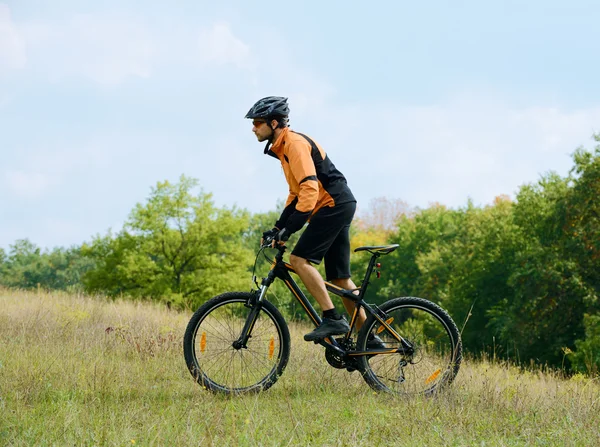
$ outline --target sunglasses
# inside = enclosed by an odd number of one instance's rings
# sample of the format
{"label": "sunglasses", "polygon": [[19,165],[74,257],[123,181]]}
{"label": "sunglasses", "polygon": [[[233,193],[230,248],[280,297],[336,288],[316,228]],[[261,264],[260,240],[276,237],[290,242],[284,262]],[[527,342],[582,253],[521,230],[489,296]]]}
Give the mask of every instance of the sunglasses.
{"label": "sunglasses", "polygon": [[252,121],[253,127],[260,127],[261,125],[266,123],[266,121],[262,120],[254,120]]}

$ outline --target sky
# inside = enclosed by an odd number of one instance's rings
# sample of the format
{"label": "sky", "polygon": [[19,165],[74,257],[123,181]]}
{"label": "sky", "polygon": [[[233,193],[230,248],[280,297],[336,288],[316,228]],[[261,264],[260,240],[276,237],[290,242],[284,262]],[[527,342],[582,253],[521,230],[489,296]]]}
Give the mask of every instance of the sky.
{"label": "sky", "polygon": [[26,238],[43,248],[68,247],[121,228],[136,203],[144,203],[157,181],[177,181],[182,174],[198,179],[203,191],[212,194],[217,206],[245,208],[252,212],[270,211],[287,196],[287,187],[279,162],[262,154],[263,144],[257,142],[244,115],[258,98],[273,95],[289,97],[291,127],[316,139],[345,177],[358,200],[359,213],[367,209],[371,200],[382,196],[424,208],[436,202],[458,209],[470,200],[483,207],[502,194],[514,197],[521,185],[535,182],[552,170],[565,177],[573,165],[571,155],[578,146],[593,148],[592,134],[600,131],[600,26],[600,3],[595,1],[472,1],[378,2],[318,1],[262,3],[191,0],[157,1],[0,0],[0,249]]}

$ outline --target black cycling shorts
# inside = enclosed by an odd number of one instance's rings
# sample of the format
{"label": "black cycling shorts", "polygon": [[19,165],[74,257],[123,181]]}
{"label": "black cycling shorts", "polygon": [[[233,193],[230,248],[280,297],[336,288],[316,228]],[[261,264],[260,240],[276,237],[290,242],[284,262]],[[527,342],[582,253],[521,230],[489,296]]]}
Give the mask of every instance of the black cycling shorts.
{"label": "black cycling shorts", "polygon": [[350,278],[350,241],[349,230],[356,208],[356,202],[350,202],[330,207],[324,207],[318,210],[316,214],[312,216],[309,223],[292,252],[293,255],[306,259],[312,263],[319,264],[324,257],[326,276],[328,281],[336,279]]}

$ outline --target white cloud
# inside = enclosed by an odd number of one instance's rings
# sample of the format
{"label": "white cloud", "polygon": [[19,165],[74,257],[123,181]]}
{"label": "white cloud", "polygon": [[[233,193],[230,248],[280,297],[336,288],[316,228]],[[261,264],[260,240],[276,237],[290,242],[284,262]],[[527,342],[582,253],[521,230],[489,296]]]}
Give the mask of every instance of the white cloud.
{"label": "white cloud", "polygon": [[[39,72],[48,73],[53,80],[76,75],[83,76],[101,84],[118,84],[131,77],[148,78],[157,64],[181,65],[191,60],[199,61],[202,65],[233,67],[244,70],[253,70],[257,67],[250,46],[237,37],[226,22],[217,22],[198,33],[184,26],[174,30],[158,27],[151,28],[145,22],[125,16],[76,14],[62,20],[50,21],[29,21],[18,28],[11,25],[12,40],[27,46],[31,59]],[[11,56],[14,65],[17,61],[16,43],[3,52]],[[0,25],[3,23],[0,9]],[[2,55],[0,45],[0,63]]]}
{"label": "white cloud", "polygon": [[69,177],[74,174],[93,170],[106,168],[109,162],[109,158],[116,155],[108,150],[94,143],[69,149],[64,148],[46,147],[38,149],[21,150],[22,160],[5,165],[4,182],[13,195],[23,199],[34,200],[54,195],[56,187],[70,182]]}
{"label": "white cloud", "polygon": [[41,172],[18,170],[10,170],[5,172],[4,179],[6,185],[12,194],[20,198],[29,199],[35,199],[43,196],[48,189],[55,181],[51,176]]}
{"label": "white cloud", "polygon": [[130,76],[146,77],[150,76],[151,66],[152,44],[148,33],[144,27],[129,20],[99,18],[85,15],[73,17],[71,43],[77,42],[73,49],[80,52],[81,70],[99,83],[117,83]]}
{"label": "white cloud", "polygon": [[134,20],[122,17],[96,16],[85,14],[77,14],[64,21],[50,22],[30,22],[22,27],[29,47],[37,62],[54,78],[61,78],[74,75],[81,75],[102,84],[117,84],[130,77],[149,77],[152,70],[152,60],[155,45],[147,28]]}
{"label": "white cloud", "polygon": [[27,60],[26,53],[26,47],[25,42],[18,30],[16,26],[12,21],[10,10],[6,4],[0,2],[0,73],[5,68],[12,69],[21,68],[25,65]]}
{"label": "white cloud", "polygon": [[233,65],[240,69],[253,69],[256,65],[253,59],[250,47],[237,37],[233,33],[230,27],[227,23],[219,22],[214,24],[211,28],[201,32],[198,41],[200,52],[200,59],[206,63],[212,63],[220,65]]}
{"label": "white cloud", "polygon": [[464,205],[469,197],[477,204],[487,204],[500,194],[514,195],[522,184],[538,181],[541,175],[552,170],[564,176],[572,166],[571,154],[580,144],[589,147],[592,143],[590,138],[600,125],[600,108],[572,110],[556,107],[516,107],[491,95],[465,94],[436,105],[420,107],[408,107],[398,104],[357,104],[351,107],[337,107],[329,101],[315,106],[310,117],[306,116],[296,130],[309,133],[322,144],[334,162],[348,178],[350,186],[363,204],[373,197],[384,196],[403,199],[412,205],[425,206],[432,202],[440,202],[454,207]]}

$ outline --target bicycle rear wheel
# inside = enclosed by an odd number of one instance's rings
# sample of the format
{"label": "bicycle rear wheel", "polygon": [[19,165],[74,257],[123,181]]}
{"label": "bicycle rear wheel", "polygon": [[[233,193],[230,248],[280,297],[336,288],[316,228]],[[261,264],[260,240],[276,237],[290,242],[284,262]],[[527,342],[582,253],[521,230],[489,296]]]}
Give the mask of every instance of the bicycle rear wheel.
{"label": "bicycle rear wheel", "polygon": [[459,369],[462,356],[462,346],[458,329],[449,315],[439,306],[422,298],[407,297],[393,299],[383,304],[380,309],[385,315],[384,319],[393,330],[408,342],[411,348],[403,348],[401,343],[371,314],[361,329],[357,345],[357,350],[367,350],[367,342],[370,336],[376,335],[381,338],[386,348],[400,348],[402,353],[372,355],[359,357],[365,381],[375,390],[407,395],[422,394],[429,395],[435,393],[453,381]]}
{"label": "bicycle rear wheel", "polygon": [[247,304],[253,297],[252,293],[233,292],[224,294],[211,299],[199,308],[192,317],[187,327],[184,338],[184,356],[189,370],[199,384],[214,392],[222,392],[228,394],[238,394],[262,391],[273,385],[282,373],[289,359],[290,347],[290,337],[288,328],[281,314],[270,302],[263,300],[262,306],[245,347],[237,348],[233,345],[239,338],[247,318],[251,311]]}

